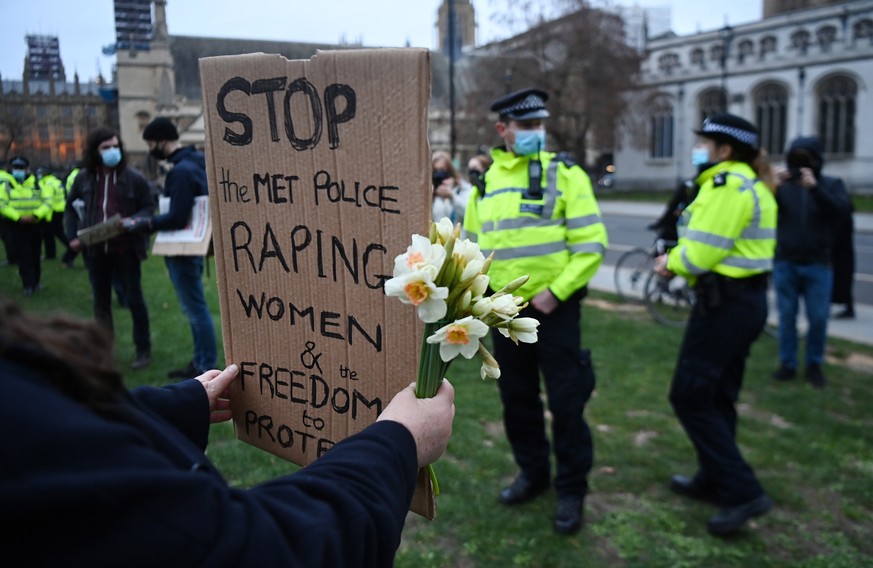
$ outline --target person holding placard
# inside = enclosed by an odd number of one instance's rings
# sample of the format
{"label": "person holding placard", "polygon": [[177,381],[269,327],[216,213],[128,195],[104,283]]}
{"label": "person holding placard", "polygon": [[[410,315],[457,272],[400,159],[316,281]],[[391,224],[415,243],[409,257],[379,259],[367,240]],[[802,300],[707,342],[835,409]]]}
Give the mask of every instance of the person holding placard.
{"label": "person holding placard", "polygon": [[[72,251],[83,250],[93,292],[93,309],[96,320],[111,332],[114,328],[111,305],[113,278],[120,278],[123,284],[126,306],[130,310],[133,322],[133,338],[137,354],[131,366],[135,370],[147,367],[151,361],[151,343],[148,311],[142,291],[141,278],[141,262],[146,259],[147,239],[145,235],[124,230],[111,219],[128,218],[150,218],[154,209],[149,183],[141,173],[127,166],[122,142],[116,132],[107,128],[99,128],[88,134],[81,172],[77,175],[69,192],[65,209],[65,228]],[[105,225],[106,240],[89,241],[91,245],[86,245],[78,231],[88,232]]]}
{"label": "person holding placard", "polygon": [[[164,196],[170,199],[169,212],[146,219],[140,219],[138,225],[145,225],[148,231],[180,230],[190,222],[196,196],[207,196],[208,190],[204,155],[192,146],[182,147],[179,142],[179,134],[174,124],[167,117],[157,117],[148,124],[142,133],[151,156],[157,160],[166,160],[174,165],[167,174],[164,187]],[[205,257],[196,255],[164,256],[170,278],[183,311],[189,321],[193,337],[194,355],[185,367],[168,372],[169,378],[192,378],[217,365],[217,349],[215,333],[211,315],[205,299],[202,282]]]}
{"label": "person holding placard", "polygon": [[3,506],[3,562],[10,566],[270,566],[388,567],[392,565],[420,468],[437,460],[447,448],[454,415],[454,389],[444,380],[435,398],[416,399],[412,384],[397,394],[375,423],[333,447],[317,461],[293,475],[280,477],[248,489],[232,488],[205,454],[210,424],[231,419],[227,390],[238,377],[237,365],[162,388],[144,387],[127,392],[112,362],[111,339],[101,326],[65,317],[37,319],[0,298],[0,372],[5,390],[0,402],[0,499]]}

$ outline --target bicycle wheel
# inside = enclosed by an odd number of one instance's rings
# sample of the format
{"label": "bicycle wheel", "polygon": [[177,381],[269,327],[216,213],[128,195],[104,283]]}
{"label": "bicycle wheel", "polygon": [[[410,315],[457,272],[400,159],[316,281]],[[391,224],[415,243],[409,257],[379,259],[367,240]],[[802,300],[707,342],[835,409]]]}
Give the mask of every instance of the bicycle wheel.
{"label": "bicycle wheel", "polygon": [[654,260],[646,249],[638,247],[623,254],[616,263],[614,269],[614,281],[617,294],[623,301],[639,303],[643,301],[645,281],[654,264]]}
{"label": "bicycle wheel", "polygon": [[692,310],[694,302],[694,293],[686,280],[679,276],[663,277],[652,271],[648,275],[646,280],[644,301],[648,312],[657,322],[670,327],[683,327],[686,323]]}

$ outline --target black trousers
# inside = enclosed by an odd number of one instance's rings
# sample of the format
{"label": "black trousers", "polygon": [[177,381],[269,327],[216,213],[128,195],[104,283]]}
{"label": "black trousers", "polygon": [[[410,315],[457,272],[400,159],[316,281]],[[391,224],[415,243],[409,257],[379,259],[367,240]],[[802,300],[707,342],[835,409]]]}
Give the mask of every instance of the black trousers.
{"label": "black trousers", "polygon": [[124,287],[126,304],[131,313],[133,325],[133,338],[137,353],[150,353],[151,346],[149,317],[141,286],[141,261],[133,250],[113,253],[99,253],[89,255],[87,265],[93,292],[93,307],[95,319],[109,331],[114,332],[111,302],[113,286],[113,277],[120,277]]}
{"label": "black trousers", "polygon": [[63,212],[53,212],[52,219],[47,223],[43,223],[43,238],[45,250],[45,258],[48,260],[56,258],[57,250],[55,239],[59,240],[67,249],[64,258],[66,259],[70,253],[69,247],[63,224]]}
{"label": "black trousers", "polygon": [[743,458],[736,443],[737,414],[735,407],[742,386],[745,364],[751,345],[763,329],[767,314],[766,288],[762,286],[748,286],[724,295],[720,305],[713,307],[704,306],[702,301],[696,304],[687,326],[670,390],[669,399],[675,412],[696,450],[698,462],[697,480],[704,486],[715,491],[722,502],[729,506],[744,503],[762,495],[763,490],[752,469]]}
{"label": "black trousers", "polygon": [[16,223],[4,216],[0,215],[0,240],[2,240],[6,253],[6,259],[9,264],[17,264],[17,255],[14,246],[14,238],[13,234]]}
{"label": "black trousers", "polygon": [[40,257],[42,232],[44,223],[40,222],[34,223],[26,223],[18,221],[12,228],[12,247],[16,254],[19,273],[24,289],[34,289],[40,284],[41,274],[41,266]]}
{"label": "black trousers", "polygon": [[504,410],[504,425],[516,462],[523,473],[536,483],[550,480],[550,446],[546,434],[544,411],[540,395],[540,370],[543,374],[549,409],[552,415],[552,432],[557,468],[554,485],[559,496],[585,496],[588,488],[587,476],[593,464],[593,443],[590,429],[583,416],[585,406],[595,386],[595,379],[589,351],[581,349],[580,298],[573,298],[561,304],[551,315],[545,315],[529,307],[522,311],[522,316],[538,318],[538,343],[516,345],[496,331],[492,332],[495,356],[501,368],[501,376],[498,383]]}

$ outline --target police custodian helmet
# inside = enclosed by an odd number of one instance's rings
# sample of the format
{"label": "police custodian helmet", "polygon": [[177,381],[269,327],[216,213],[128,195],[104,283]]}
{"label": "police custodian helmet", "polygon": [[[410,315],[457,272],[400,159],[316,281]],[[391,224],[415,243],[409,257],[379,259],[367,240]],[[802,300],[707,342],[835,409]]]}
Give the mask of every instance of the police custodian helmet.
{"label": "police custodian helmet", "polygon": [[718,142],[734,145],[740,145],[755,150],[759,147],[759,137],[757,128],[751,123],[740,117],[727,113],[717,113],[705,119],[702,128],[693,132],[699,136],[712,139]]}
{"label": "police custodian helmet", "polygon": [[548,118],[550,115],[544,104],[548,99],[548,94],[542,90],[527,88],[503,96],[493,101],[490,110],[498,113],[501,119],[524,120],[530,120]]}

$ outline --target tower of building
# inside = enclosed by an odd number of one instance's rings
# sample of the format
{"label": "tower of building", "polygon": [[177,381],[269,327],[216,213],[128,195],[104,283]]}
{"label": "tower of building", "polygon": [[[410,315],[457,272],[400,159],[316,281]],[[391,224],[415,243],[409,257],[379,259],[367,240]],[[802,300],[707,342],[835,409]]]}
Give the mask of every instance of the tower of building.
{"label": "tower of building", "polygon": [[[454,53],[455,58],[459,57],[463,49],[474,46],[476,41],[476,25],[474,8],[470,0],[444,0],[438,9],[437,20],[437,28],[439,51],[448,56]],[[449,23],[450,3],[453,4],[455,19],[455,46],[451,46],[449,35],[450,21]]]}

